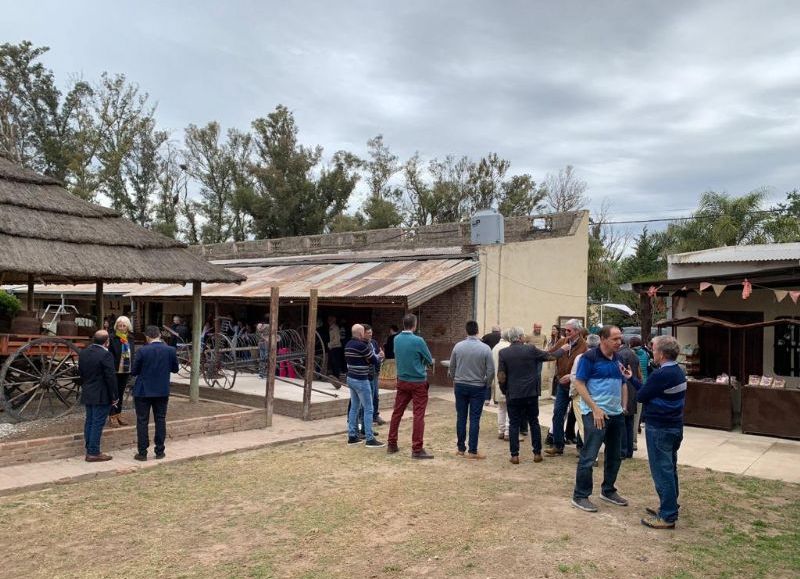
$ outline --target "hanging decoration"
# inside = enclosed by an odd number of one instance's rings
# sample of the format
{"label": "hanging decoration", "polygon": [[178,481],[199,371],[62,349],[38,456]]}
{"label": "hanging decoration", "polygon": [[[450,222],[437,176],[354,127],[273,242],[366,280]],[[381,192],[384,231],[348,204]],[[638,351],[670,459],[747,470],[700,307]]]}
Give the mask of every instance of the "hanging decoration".
{"label": "hanging decoration", "polygon": [[697,293],[702,295],[702,293],[712,285],[710,282],[700,282],[699,287],[696,291],[697,291]]}
{"label": "hanging decoration", "polygon": [[786,290],[779,290],[775,289],[773,291],[775,295],[776,301],[779,303],[783,301],[788,294],[789,292]]}
{"label": "hanging decoration", "polygon": [[800,298],[800,291],[789,291],[789,295],[793,302],[796,304],[798,303],[798,298]]}
{"label": "hanging decoration", "polygon": [[745,278],[742,285],[743,285],[742,290],[742,299],[748,299],[752,293],[752,284]]}
{"label": "hanging decoration", "polygon": [[724,284],[712,284],[712,287],[716,297],[720,297],[720,296],[726,288],[728,286]]}
{"label": "hanging decoration", "polygon": [[657,297],[656,296],[658,291],[662,286],[663,285],[659,285],[658,287],[651,285],[647,291],[647,295],[651,298]]}

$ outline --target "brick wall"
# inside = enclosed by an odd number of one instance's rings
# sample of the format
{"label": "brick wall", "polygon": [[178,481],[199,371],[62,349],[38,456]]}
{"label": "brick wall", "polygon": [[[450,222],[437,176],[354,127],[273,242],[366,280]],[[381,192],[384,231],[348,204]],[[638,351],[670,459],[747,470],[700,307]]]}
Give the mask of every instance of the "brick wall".
{"label": "brick wall", "polygon": [[[82,433],[29,440],[0,443],[0,468],[22,463],[32,463],[79,456],[85,453]],[[228,414],[171,421],[167,425],[167,448],[169,441],[199,436],[205,436],[266,427],[266,419],[264,411],[242,409]],[[104,429],[101,445],[104,452],[110,452],[122,448],[135,446],[136,436],[135,425],[113,429]],[[154,424],[150,423],[150,439],[154,437]]]}

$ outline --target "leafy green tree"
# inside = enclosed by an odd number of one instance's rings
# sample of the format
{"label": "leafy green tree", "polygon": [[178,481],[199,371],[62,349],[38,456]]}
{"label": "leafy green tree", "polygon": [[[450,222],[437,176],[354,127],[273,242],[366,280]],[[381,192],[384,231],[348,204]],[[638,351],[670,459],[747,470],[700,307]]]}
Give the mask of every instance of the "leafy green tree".
{"label": "leafy green tree", "polygon": [[359,211],[354,214],[340,213],[331,220],[330,227],[330,232],[334,233],[338,233],[360,231],[366,229],[366,219]]}
{"label": "leafy green tree", "polygon": [[392,177],[399,172],[401,168],[397,156],[392,153],[384,143],[382,135],[378,135],[368,141],[368,159],[364,165],[366,173],[366,182],[369,188],[369,195],[362,208],[368,229],[377,229],[395,227],[401,224],[403,219],[400,203],[402,196],[402,190],[390,183]]}
{"label": "leafy green tree", "polygon": [[46,47],[35,47],[27,40],[17,45],[7,43],[0,45],[0,153],[30,168],[67,183],[74,154],[77,128],[77,116],[92,92],[88,84],[81,81],[73,82],[65,97],[57,87],[52,72],[38,60],[50,49]]}
{"label": "leafy green tree", "polygon": [[651,279],[657,279],[666,275],[667,266],[666,261],[666,249],[663,244],[665,238],[657,234],[651,234],[645,226],[642,232],[634,241],[632,254],[625,257],[620,262],[616,278],[619,283],[636,282]]}
{"label": "leafy green tree", "polygon": [[787,193],[785,203],[779,203],[776,208],[776,213],[766,226],[767,232],[775,242],[783,243],[788,242],[796,242],[800,241],[800,190],[796,189]]}
{"label": "leafy green tree", "polygon": [[333,219],[343,211],[358,180],[357,172],[362,162],[354,155],[341,151],[334,155],[330,165],[319,170],[319,178],[314,179],[314,173],[322,158],[323,149],[319,146],[311,148],[300,145],[298,141],[298,129],[293,115],[286,107],[279,105],[265,118],[256,119],[252,124],[254,132],[255,158],[251,168],[254,179],[254,193],[251,210],[254,222],[254,229],[258,238],[270,238],[323,233],[330,228]]}

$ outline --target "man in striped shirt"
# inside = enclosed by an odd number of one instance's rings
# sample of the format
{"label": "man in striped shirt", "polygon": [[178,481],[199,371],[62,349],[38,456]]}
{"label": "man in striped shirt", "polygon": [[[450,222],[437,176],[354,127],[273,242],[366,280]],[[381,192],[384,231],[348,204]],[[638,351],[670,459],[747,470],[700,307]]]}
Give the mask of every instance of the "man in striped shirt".
{"label": "man in striped shirt", "polygon": [[363,420],[366,438],[365,446],[369,448],[379,448],[386,445],[375,438],[372,430],[373,418],[372,388],[370,380],[371,367],[379,361],[371,345],[365,338],[365,328],[360,324],[354,324],[352,328],[352,337],[347,343],[344,351],[347,368],[347,383],[350,390],[351,403],[348,418],[348,445],[360,444],[361,440],[358,435],[358,418],[359,412],[363,407]]}

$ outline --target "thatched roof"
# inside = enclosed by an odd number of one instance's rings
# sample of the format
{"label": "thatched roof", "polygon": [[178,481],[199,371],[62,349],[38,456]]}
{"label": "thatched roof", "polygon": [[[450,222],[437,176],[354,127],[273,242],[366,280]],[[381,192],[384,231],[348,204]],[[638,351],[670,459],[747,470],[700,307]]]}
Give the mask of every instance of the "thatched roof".
{"label": "thatched roof", "polygon": [[25,283],[31,273],[36,281],[51,282],[135,281],[180,283],[193,281],[212,282],[239,282],[245,277],[210,263],[186,249],[184,244],[141,227],[121,217],[113,210],[86,202],[69,193],[59,182],[25,169],[0,156],[0,283]]}

